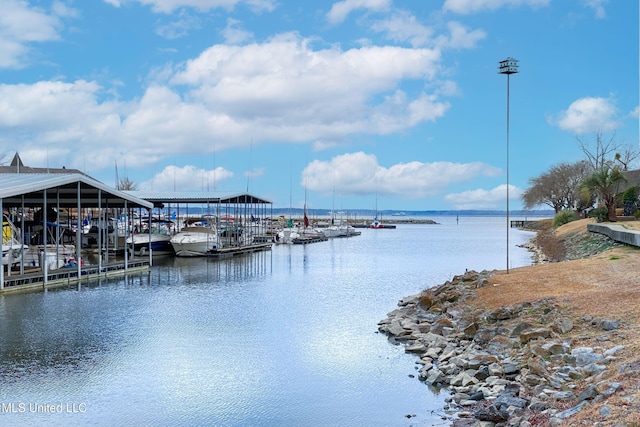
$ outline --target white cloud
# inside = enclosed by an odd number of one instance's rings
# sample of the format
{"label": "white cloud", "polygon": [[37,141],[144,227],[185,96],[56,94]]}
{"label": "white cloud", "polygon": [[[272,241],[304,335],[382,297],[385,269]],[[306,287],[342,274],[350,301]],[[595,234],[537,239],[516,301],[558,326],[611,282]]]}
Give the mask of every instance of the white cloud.
{"label": "white cloud", "polygon": [[496,10],[503,7],[513,7],[528,6],[534,8],[547,6],[550,4],[550,0],[446,0],[442,10],[460,14],[471,14],[481,12],[487,10],[489,11]]}
{"label": "white cloud", "polygon": [[228,18],[226,27],[220,32],[225,39],[226,44],[239,44],[247,41],[253,39],[253,34],[241,28],[241,22],[232,18]]}
{"label": "white cloud", "polygon": [[195,87],[188,95],[195,102],[201,103],[214,112],[222,111],[239,121],[252,120],[256,125],[264,126],[262,134],[266,139],[277,136],[272,132],[278,130],[277,138],[288,140],[331,139],[355,132],[386,133],[413,125],[421,121],[434,120],[441,116],[449,106],[434,95],[420,93],[413,98],[395,88],[402,80],[431,80],[438,74],[440,58],[439,52],[427,49],[408,49],[390,46],[380,47],[373,46],[342,51],[337,48],[318,50],[311,50],[310,41],[295,34],[283,34],[266,43],[241,46],[216,45],[208,49],[197,58],[186,63],[183,69],[174,76],[171,83]]}
{"label": "white cloud", "polygon": [[168,23],[158,25],[156,29],[156,34],[167,39],[172,40],[186,36],[192,30],[201,28],[201,24],[198,18],[191,15],[186,12],[182,11],[179,15],[178,19]]}
{"label": "white cloud", "polygon": [[[443,116],[449,107],[442,94],[451,92],[450,82],[438,82],[440,54],[435,50],[372,46],[343,51],[338,48],[313,50],[309,40],[290,34],[277,37],[265,43],[242,46],[215,45],[177,70],[169,65],[153,72],[158,81],[149,86],[141,98],[125,102],[107,98],[112,95],[96,83],[80,80],[74,82],[44,81],[33,84],[0,85],[0,127],[8,147],[31,153],[32,159],[48,157],[51,165],[64,161],[67,167],[74,167],[89,172],[109,168],[126,153],[128,168],[139,168],[152,165],[165,158],[184,153],[198,153],[205,156],[218,151],[248,146],[253,137],[256,145],[276,140],[280,143],[317,142],[316,149],[342,143],[351,136],[360,134],[379,135],[402,131],[427,121],[434,121]],[[397,88],[406,81],[418,81],[418,87],[411,92]],[[433,93],[424,92],[422,81],[428,81]],[[87,146],[91,147],[91,162],[86,165]]]}
{"label": "white cloud", "polygon": [[103,0],[109,4],[118,7],[128,2],[137,2],[142,4],[151,6],[153,11],[156,12],[169,14],[176,10],[183,8],[191,8],[204,12],[219,8],[227,10],[233,10],[237,5],[242,4],[246,5],[256,13],[273,11],[276,6],[276,0]]}
{"label": "white cloud", "polygon": [[434,30],[424,25],[418,21],[414,15],[405,11],[398,11],[388,18],[374,22],[371,26],[371,29],[377,32],[385,33],[388,39],[397,42],[407,42],[416,47],[428,46],[432,41]]}
{"label": "white cloud", "polygon": [[139,190],[156,191],[214,191],[214,187],[220,182],[231,178],[234,174],[220,166],[214,170],[207,170],[190,165],[179,167],[171,165],[165,168],[151,179],[140,184]]}
{"label": "white cloud", "polygon": [[486,33],[482,30],[475,30],[469,31],[467,27],[456,21],[452,21],[446,24],[449,31],[449,36],[440,36],[437,41],[437,45],[442,48],[464,49],[475,48],[479,41],[486,37]]}
{"label": "white cloud", "polygon": [[61,18],[75,17],[77,14],[75,10],[59,2],[53,2],[51,13],[39,7],[31,7],[27,2],[19,0],[3,0],[0,15],[0,68],[23,68],[29,60],[28,56],[32,43],[43,43],[60,40],[60,31],[63,27]]}
{"label": "white cloud", "polygon": [[597,19],[602,19],[606,18],[606,12],[604,7],[610,0],[584,0],[585,6],[591,8],[594,12]]}
{"label": "white cloud", "polygon": [[301,185],[306,185],[309,190],[323,192],[329,194],[334,191],[344,194],[375,194],[397,196],[408,199],[415,199],[433,196],[442,192],[449,184],[469,181],[480,176],[495,176],[501,174],[500,170],[492,166],[478,162],[470,163],[437,162],[425,163],[416,161],[393,165],[387,168],[379,165],[375,155],[358,152],[336,156],[330,161],[313,161],[304,169],[301,180]]}
{"label": "white cloud", "polygon": [[640,118],[640,106],[636,106],[636,108],[629,113],[629,117],[637,119]]}
{"label": "white cloud", "polygon": [[244,172],[244,176],[251,178],[255,178],[257,177],[264,176],[266,168],[262,167],[258,167],[260,168],[253,168],[252,170]]}
{"label": "white cloud", "polygon": [[420,22],[412,13],[405,11],[395,11],[390,17],[373,22],[370,26],[371,30],[384,34],[388,40],[400,43],[408,43],[414,47],[436,47],[442,49],[446,48],[459,49],[463,49],[475,48],[479,41],[486,37],[486,33],[482,30],[470,30],[462,24],[455,21],[451,21],[446,24],[447,34],[435,36],[435,29]]}
{"label": "white cloud", "polygon": [[349,14],[355,10],[362,9],[378,12],[388,10],[391,5],[391,0],[343,0],[333,4],[330,10],[327,14],[327,20],[333,24],[338,24],[344,21]]}
{"label": "white cloud", "polygon": [[586,97],[577,100],[572,103],[567,110],[560,113],[556,117],[549,120],[550,124],[556,124],[563,130],[572,132],[576,134],[582,134],[600,131],[613,131],[620,125],[616,118],[617,114],[617,109],[610,99],[595,97]]}
{"label": "white cloud", "polygon": [[[506,202],[507,191],[507,184],[502,184],[490,190],[479,189],[466,191],[461,193],[446,195],[444,199],[451,204],[452,208],[457,210],[492,209],[503,209]],[[522,197],[523,190],[510,184],[509,187],[509,200],[518,200]]]}

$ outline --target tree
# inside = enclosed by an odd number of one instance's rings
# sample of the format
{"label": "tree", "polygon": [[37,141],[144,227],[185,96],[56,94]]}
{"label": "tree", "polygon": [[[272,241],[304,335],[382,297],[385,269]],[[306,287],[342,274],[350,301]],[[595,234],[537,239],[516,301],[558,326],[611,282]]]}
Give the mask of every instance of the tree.
{"label": "tree", "polygon": [[137,184],[129,179],[128,177],[124,177],[118,181],[116,189],[118,190],[125,191],[133,191],[137,189]]}
{"label": "tree", "polygon": [[630,163],[640,157],[638,150],[631,146],[622,144],[617,141],[615,132],[607,137],[601,130],[594,133],[592,142],[583,138],[577,137],[580,147],[594,171],[604,168],[606,164],[615,159],[622,165],[623,170],[627,170]]}
{"label": "tree", "polygon": [[583,199],[580,185],[584,179],[588,176],[590,169],[589,163],[585,161],[581,161],[574,163],[563,163],[553,166],[546,172],[539,176],[529,180],[530,187],[524,191],[522,198],[525,208],[529,209],[542,204],[550,206],[557,213],[564,209],[580,209],[592,204],[590,200],[584,201]]}
{"label": "tree", "polygon": [[629,170],[629,164],[639,157],[640,153],[636,150],[632,148],[628,147],[621,152],[617,152],[614,159],[622,165],[622,170],[625,171]]}
{"label": "tree", "polygon": [[609,162],[602,167],[594,171],[582,184],[582,190],[586,193],[597,195],[602,201],[607,209],[609,220],[614,221],[616,217],[615,208],[615,199],[616,195],[619,191],[620,184],[627,180],[618,166],[614,166]]}

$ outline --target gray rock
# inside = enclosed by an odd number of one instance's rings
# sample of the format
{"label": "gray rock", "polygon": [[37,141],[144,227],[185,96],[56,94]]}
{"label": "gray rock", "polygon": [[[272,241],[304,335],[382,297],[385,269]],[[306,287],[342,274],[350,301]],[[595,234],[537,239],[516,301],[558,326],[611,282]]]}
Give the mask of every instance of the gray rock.
{"label": "gray rock", "polygon": [[519,369],[517,365],[513,363],[505,363],[502,365],[504,374],[507,375],[515,374],[519,372]]}
{"label": "gray rock", "polygon": [[569,344],[565,343],[551,342],[550,343],[546,343],[542,345],[543,348],[548,351],[549,354],[555,355],[566,354],[569,352],[570,348]]}
{"label": "gray rock", "polygon": [[424,344],[418,342],[413,344],[406,347],[405,348],[405,352],[412,353],[422,354],[426,352],[427,349]]}
{"label": "gray rock", "polygon": [[477,419],[481,421],[489,421],[497,423],[507,421],[510,415],[504,410],[500,410],[492,405],[486,408],[480,407],[474,411],[473,416]]}
{"label": "gray rock", "polygon": [[598,391],[594,385],[590,384],[578,397],[579,401],[591,400],[598,396],[599,395]]}
{"label": "gray rock", "polygon": [[435,368],[430,370],[425,382],[429,384],[440,384],[444,380],[444,376],[440,371],[439,369]]}
{"label": "gray rock", "polygon": [[604,357],[600,354],[595,353],[593,348],[587,347],[575,348],[571,353],[571,356],[575,357],[575,366],[583,366],[600,361]]}
{"label": "gray rock", "polygon": [[540,338],[547,338],[551,336],[552,331],[548,328],[536,328],[532,329],[526,330],[520,334],[519,338],[521,343],[526,343],[532,340]]}
{"label": "gray rock", "polygon": [[532,326],[531,324],[526,322],[522,322],[522,323],[517,324],[511,333],[511,336],[518,336],[524,331],[533,328],[533,324]]}
{"label": "gray rock", "polygon": [[607,350],[603,353],[604,357],[608,357],[612,356],[618,352],[624,349],[626,347],[623,345],[618,345],[614,347],[608,350]]}
{"label": "gray rock", "polygon": [[577,405],[571,408],[561,412],[556,413],[554,417],[555,418],[562,420],[564,420],[575,415],[581,411],[588,403],[586,402],[582,402]]}
{"label": "gray rock", "polygon": [[553,330],[557,332],[558,333],[563,334],[567,333],[573,329],[573,322],[568,318],[562,317],[557,319],[556,319],[552,326]]}
{"label": "gray rock", "polygon": [[575,394],[573,392],[569,391],[560,391],[552,394],[552,398],[558,400],[571,400],[576,398]]}
{"label": "gray rock", "polygon": [[598,390],[602,395],[606,396],[610,396],[622,389],[622,384],[617,382],[606,382],[608,383],[604,383],[598,384]]}
{"label": "gray rock", "polygon": [[527,400],[514,396],[510,394],[503,394],[496,398],[492,405],[496,407],[501,410],[505,410],[510,407],[523,408],[527,406],[528,402]]}
{"label": "gray rock", "polygon": [[463,330],[465,337],[469,338],[473,338],[478,330],[478,325],[476,322],[472,322],[472,323],[465,327]]}
{"label": "gray rock", "polygon": [[482,366],[481,368],[477,370],[475,377],[479,379],[480,380],[484,380],[488,378],[491,374],[488,367],[486,366]]}
{"label": "gray rock", "polygon": [[619,322],[615,320],[608,319],[601,321],[600,326],[601,328],[606,331],[610,331],[615,330],[619,328]]}
{"label": "gray rock", "polygon": [[484,400],[485,398],[484,394],[482,391],[478,391],[476,392],[471,394],[468,398],[468,399],[476,401]]}
{"label": "gray rock", "polygon": [[595,363],[590,363],[582,368],[582,371],[588,376],[596,375],[606,370],[606,366]]}

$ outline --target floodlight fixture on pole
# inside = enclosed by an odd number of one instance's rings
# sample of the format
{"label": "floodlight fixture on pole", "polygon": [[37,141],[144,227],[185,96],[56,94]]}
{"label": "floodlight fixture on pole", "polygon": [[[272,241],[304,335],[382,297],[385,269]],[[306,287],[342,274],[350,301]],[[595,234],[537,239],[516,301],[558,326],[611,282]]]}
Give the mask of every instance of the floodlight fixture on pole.
{"label": "floodlight fixture on pole", "polygon": [[510,108],[510,75],[518,73],[518,60],[510,57],[499,62],[499,74],[507,74],[507,100],[506,123],[506,272],[509,273],[509,233],[510,229],[509,212],[509,130]]}

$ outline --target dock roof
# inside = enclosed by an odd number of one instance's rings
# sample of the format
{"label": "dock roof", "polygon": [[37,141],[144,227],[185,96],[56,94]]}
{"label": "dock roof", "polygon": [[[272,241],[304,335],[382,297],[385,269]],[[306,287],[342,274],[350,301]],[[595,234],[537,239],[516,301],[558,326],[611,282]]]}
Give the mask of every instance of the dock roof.
{"label": "dock roof", "polygon": [[77,208],[79,194],[82,208],[90,207],[119,208],[129,207],[134,208],[138,207],[152,209],[154,204],[126,192],[117,190],[82,173],[0,173],[0,198],[4,207],[19,207],[23,205],[29,207],[43,206],[45,191],[47,195],[47,205],[52,206],[59,206],[65,208]]}
{"label": "dock roof", "polygon": [[127,191],[125,192],[136,197],[153,203],[157,207],[162,206],[166,203],[205,204],[205,203],[226,204],[242,203],[243,204],[272,204],[270,200],[265,199],[246,193],[238,193],[234,194],[222,192],[188,191]]}

